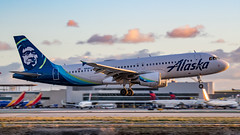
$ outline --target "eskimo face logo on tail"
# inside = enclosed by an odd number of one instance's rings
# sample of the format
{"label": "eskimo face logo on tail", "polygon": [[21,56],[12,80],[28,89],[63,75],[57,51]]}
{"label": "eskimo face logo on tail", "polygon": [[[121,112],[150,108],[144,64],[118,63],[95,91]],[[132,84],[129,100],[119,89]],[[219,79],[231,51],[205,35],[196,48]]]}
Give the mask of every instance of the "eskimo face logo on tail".
{"label": "eskimo face logo on tail", "polygon": [[22,50],[22,56],[24,64],[26,64],[28,66],[33,67],[37,65],[37,62],[38,56],[34,49],[31,47],[27,47],[23,49]]}
{"label": "eskimo face logo on tail", "polygon": [[209,64],[209,62],[202,62],[202,59],[199,59],[198,63],[189,63],[187,59],[183,59],[179,61],[175,64],[176,65],[166,67],[169,68],[168,72],[171,72],[175,67],[176,69],[176,71],[185,71],[194,70],[198,70],[202,71],[203,69],[207,69]]}

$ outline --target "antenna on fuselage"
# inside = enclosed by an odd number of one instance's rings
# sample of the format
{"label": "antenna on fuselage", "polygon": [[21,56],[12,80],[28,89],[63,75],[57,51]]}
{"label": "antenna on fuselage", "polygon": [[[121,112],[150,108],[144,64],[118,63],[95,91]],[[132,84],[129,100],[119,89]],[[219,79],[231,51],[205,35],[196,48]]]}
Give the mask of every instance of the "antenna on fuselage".
{"label": "antenna on fuselage", "polygon": [[195,51],[194,49],[194,53],[198,53]]}

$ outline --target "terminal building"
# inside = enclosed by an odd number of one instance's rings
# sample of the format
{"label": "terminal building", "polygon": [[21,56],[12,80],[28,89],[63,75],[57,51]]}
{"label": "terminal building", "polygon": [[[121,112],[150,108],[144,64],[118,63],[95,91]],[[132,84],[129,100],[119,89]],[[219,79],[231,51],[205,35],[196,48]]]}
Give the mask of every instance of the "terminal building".
{"label": "terminal building", "polygon": [[[64,89],[59,90],[43,91],[32,91],[30,87],[26,93],[25,100],[30,100],[33,98],[40,92],[42,93],[42,97],[41,101],[44,106],[48,106],[57,103],[58,107],[62,107],[62,102],[74,103],[78,103],[82,101],[88,101],[91,92],[91,102],[96,103],[99,101],[103,102],[104,101],[112,101],[120,106],[123,104],[131,105],[134,104],[142,105],[143,104],[149,103],[150,98],[149,91],[153,91],[157,96],[161,100],[166,99],[170,99],[169,92],[174,93],[177,99],[183,99],[187,100],[194,99],[203,99],[203,95],[202,90],[198,88],[199,83],[195,82],[172,82],[167,84],[169,86],[162,88],[154,88],[146,87],[138,85],[134,85],[132,88],[134,92],[134,96],[122,96],[119,91],[124,87],[121,85],[107,85],[109,86],[103,85],[97,86],[77,87],[73,87],[69,86]],[[16,89],[16,91],[12,90],[8,90],[4,89],[5,90],[0,91],[0,100],[5,100],[3,99],[11,100],[17,97],[21,92]],[[210,97],[214,97],[214,82],[204,82],[204,87],[207,91]],[[238,92],[234,94],[239,94]]]}

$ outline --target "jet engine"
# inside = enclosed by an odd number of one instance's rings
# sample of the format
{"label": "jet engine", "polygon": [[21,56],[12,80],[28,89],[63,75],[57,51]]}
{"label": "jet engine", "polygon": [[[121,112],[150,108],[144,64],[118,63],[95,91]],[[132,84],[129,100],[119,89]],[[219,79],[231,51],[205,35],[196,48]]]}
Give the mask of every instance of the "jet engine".
{"label": "jet engine", "polygon": [[162,87],[166,87],[168,85],[168,81],[166,80],[162,80],[161,77],[161,73],[157,72],[152,72],[154,73],[150,73],[144,74],[140,76],[139,76],[138,80],[140,85],[144,86],[153,87],[159,87],[157,88]]}

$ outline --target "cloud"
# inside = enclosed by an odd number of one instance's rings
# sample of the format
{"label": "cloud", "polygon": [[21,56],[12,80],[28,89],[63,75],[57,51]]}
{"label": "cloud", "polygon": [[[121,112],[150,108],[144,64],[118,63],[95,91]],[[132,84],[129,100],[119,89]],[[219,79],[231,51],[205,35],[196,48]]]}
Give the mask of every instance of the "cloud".
{"label": "cloud", "polygon": [[123,39],[120,41],[123,43],[134,43],[149,42],[154,42],[155,39],[153,34],[149,33],[151,34],[143,34],[139,32],[139,29],[132,29],[128,31],[128,33],[124,35]]}
{"label": "cloud", "polygon": [[223,39],[219,39],[215,41],[210,42],[213,43],[225,43],[227,42]]}
{"label": "cloud", "polygon": [[92,44],[106,44],[110,45],[116,43],[135,43],[150,42],[154,42],[155,40],[154,34],[150,33],[151,34],[144,34],[140,33],[138,29],[132,29],[128,31],[128,33],[123,36],[121,37],[123,38],[119,38],[113,35],[105,35],[101,36],[97,34],[95,34],[92,36],[86,41],[80,41],[75,44],[83,44],[87,43]]}
{"label": "cloud", "polygon": [[67,26],[72,27],[78,27],[77,21],[76,23],[74,20],[69,20],[67,24]]}
{"label": "cloud", "polygon": [[11,50],[12,49],[9,44],[5,43],[0,41],[0,51],[9,50]]}
{"label": "cloud", "polygon": [[47,41],[49,40],[45,40],[41,43],[44,45],[58,45],[62,44],[61,41],[57,40],[52,41],[54,42]]}
{"label": "cloud", "polygon": [[203,28],[205,27],[201,25],[194,26],[196,27],[191,27],[187,25],[186,26],[177,28],[172,30],[173,31],[167,32],[167,36],[171,38],[192,38],[198,36]]}
{"label": "cloud", "polygon": [[3,83],[8,83],[13,81],[14,80],[16,79],[12,79],[12,73],[8,72],[11,71],[16,71],[16,70],[18,71],[20,69],[21,65],[20,63],[13,63],[11,64],[10,64],[6,66],[0,66],[0,73],[1,71],[0,78],[0,82]]}
{"label": "cloud", "polygon": [[113,44],[116,40],[116,38],[114,36],[110,35],[106,35],[100,36],[97,34],[94,35],[87,40],[87,43],[94,44],[100,43],[107,44]]}

